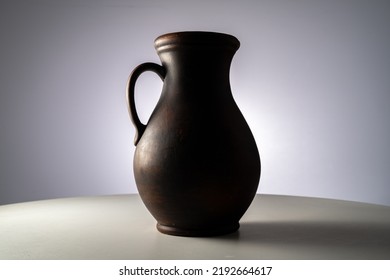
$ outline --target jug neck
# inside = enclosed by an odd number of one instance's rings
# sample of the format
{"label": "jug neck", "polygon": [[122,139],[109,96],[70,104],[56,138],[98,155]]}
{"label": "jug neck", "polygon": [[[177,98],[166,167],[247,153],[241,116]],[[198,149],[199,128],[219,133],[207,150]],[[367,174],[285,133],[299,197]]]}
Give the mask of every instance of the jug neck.
{"label": "jug neck", "polygon": [[188,82],[214,81],[218,80],[229,81],[229,77],[230,67],[233,55],[231,54],[220,51],[206,51],[206,52],[194,50],[189,51],[187,50],[183,51],[179,50],[175,51],[174,50],[160,54],[160,58],[164,67],[166,68],[167,76],[185,80]]}
{"label": "jug neck", "polygon": [[163,65],[166,69],[168,80],[178,82],[186,87],[205,88],[206,86],[210,90],[220,87],[224,87],[230,90],[229,75],[230,67],[232,59],[239,46],[239,42],[235,37],[226,34],[207,32],[180,32],[163,35],[159,37],[155,40],[155,47]]}

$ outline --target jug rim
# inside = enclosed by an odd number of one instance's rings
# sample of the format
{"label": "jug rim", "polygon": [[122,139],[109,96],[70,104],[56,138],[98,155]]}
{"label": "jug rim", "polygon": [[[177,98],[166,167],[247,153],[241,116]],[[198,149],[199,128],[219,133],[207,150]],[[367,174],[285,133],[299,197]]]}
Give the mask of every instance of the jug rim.
{"label": "jug rim", "polygon": [[176,46],[194,46],[198,47],[202,46],[207,47],[213,47],[232,48],[236,51],[240,45],[240,41],[234,36],[229,34],[217,32],[205,31],[181,31],[179,32],[173,32],[164,34],[157,37],[154,42],[156,50],[160,52],[164,50],[170,49]]}

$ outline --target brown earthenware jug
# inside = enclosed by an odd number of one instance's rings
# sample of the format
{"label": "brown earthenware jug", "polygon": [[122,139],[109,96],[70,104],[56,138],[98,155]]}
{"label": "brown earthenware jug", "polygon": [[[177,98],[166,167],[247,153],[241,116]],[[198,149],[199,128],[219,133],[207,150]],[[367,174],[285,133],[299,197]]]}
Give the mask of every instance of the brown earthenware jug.
{"label": "brown earthenware jug", "polygon": [[[208,236],[226,234],[236,231],[239,227],[239,221],[251,203],[256,193],[260,176],[260,158],[254,138],[232,95],[229,79],[231,61],[240,44],[236,38],[230,35],[211,32],[179,32],[159,36],[155,41],[155,47],[163,66],[153,63],[144,63],[135,68],[130,76],[128,84],[128,102],[130,115],[136,130],[135,143],[136,147],[133,166],[136,184],[140,195],[145,205],[157,221],[157,229],[162,233],[185,236]],[[164,81],[160,98],[146,125],[141,122],[137,114],[134,96],[135,82],[144,71],[153,71]]]}

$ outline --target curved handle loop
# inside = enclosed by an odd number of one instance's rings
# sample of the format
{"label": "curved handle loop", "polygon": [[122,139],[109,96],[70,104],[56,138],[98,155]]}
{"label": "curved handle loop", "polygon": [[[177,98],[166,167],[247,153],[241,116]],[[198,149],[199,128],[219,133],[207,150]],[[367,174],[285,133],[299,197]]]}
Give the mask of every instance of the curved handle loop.
{"label": "curved handle loop", "polygon": [[135,84],[138,78],[143,72],[148,71],[152,71],[156,73],[162,80],[164,80],[166,72],[163,66],[153,63],[148,62],[141,64],[135,68],[131,74],[130,74],[127,86],[127,97],[129,113],[132,121],[135,127],[136,131],[134,142],[135,147],[137,145],[144,132],[147,126],[141,122],[138,116],[135,104],[135,99],[134,95],[135,91]]}

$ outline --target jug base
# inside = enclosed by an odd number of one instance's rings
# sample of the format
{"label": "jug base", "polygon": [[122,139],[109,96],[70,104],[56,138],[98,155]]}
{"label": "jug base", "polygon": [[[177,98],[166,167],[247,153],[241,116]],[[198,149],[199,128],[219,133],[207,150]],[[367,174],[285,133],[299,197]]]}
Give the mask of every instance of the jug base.
{"label": "jug base", "polygon": [[165,234],[178,236],[197,237],[203,237],[223,235],[232,233],[238,230],[240,226],[238,222],[237,222],[230,225],[228,225],[221,227],[214,228],[194,229],[186,229],[163,225],[157,223],[157,227],[158,231]]}

